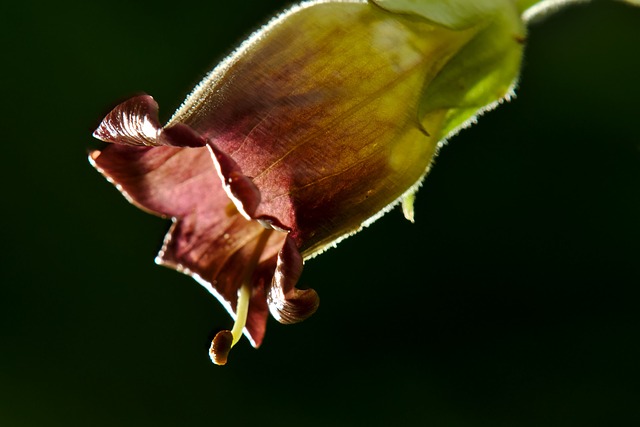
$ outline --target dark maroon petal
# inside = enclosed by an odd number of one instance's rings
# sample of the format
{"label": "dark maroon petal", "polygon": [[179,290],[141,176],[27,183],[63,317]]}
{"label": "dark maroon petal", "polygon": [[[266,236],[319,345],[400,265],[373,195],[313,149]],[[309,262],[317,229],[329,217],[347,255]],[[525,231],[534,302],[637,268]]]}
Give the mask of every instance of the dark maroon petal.
{"label": "dark maroon petal", "polygon": [[[216,222],[210,222],[208,229],[198,228],[191,217],[183,218],[175,223],[165,239],[165,243],[157,258],[158,263],[193,276],[222,302],[229,312],[235,313],[237,301],[237,292],[244,279],[247,268],[251,268],[248,261],[252,257],[258,238],[265,229],[258,222],[245,220],[229,202],[229,212],[208,213]],[[260,257],[259,263],[251,280],[252,286],[252,294],[246,326],[253,345],[257,347],[261,343],[265,330],[268,313],[264,288],[273,275],[276,261],[276,255],[284,240],[284,233],[274,232],[268,241]]]}
{"label": "dark maroon petal", "polygon": [[94,137],[103,141],[120,144],[136,146],[152,146],[156,145],[157,134],[161,126],[158,119],[158,106],[154,99],[148,95],[142,95],[130,99],[116,106],[103,120],[97,129],[93,132]]}
{"label": "dark maroon petal", "polygon": [[268,301],[269,309],[273,317],[280,322],[286,324],[295,323],[304,320],[310,316],[317,310],[319,303],[319,299],[317,294],[313,289],[299,290],[295,286],[302,272],[303,263],[302,258],[292,238],[288,235],[285,240],[282,248],[278,255],[276,270],[267,295]]}
{"label": "dark maroon petal", "polygon": [[[258,236],[265,230],[257,221],[250,221],[244,218],[229,199],[216,172],[210,151],[205,148],[141,147],[113,144],[91,154],[92,163],[124,193],[129,200],[145,210],[167,217],[175,218],[174,223],[157,258],[157,262],[193,276],[220,300],[230,312],[235,312],[238,291]],[[246,328],[254,345],[259,345],[263,337],[268,312],[263,284],[254,288]],[[273,232],[260,258],[256,273],[263,277],[262,282],[270,282],[275,266],[276,256],[283,243],[285,233]]]}
{"label": "dark maroon petal", "polygon": [[428,137],[423,128],[439,129],[443,112],[423,124],[418,117],[421,88],[433,78],[460,44],[451,42],[451,31],[417,20],[394,19],[366,4],[348,2],[339,4],[319,2],[292,13],[215,70],[184,103],[170,123],[184,123],[227,153],[259,190],[261,199],[254,218],[273,217],[290,232],[304,258],[312,256],[343,237],[357,231],[373,217],[396,201],[423,176],[434,154],[439,136]]}
{"label": "dark maroon petal", "polygon": [[209,151],[204,148],[183,149],[174,147],[138,147],[115,144],[109,144],[102,150],[96,150],[91,153],[91,160],[94,166],[117,186],[129,200],[141,208],[165,217],[184,217],[196,212],[212,209],[222,203],[228,203],[228,199],[222,190],[219,180],[212,166]]}
{"label": "dark maroon petal", "polygon": [[93,136],[102,141],[131,146],[155,146],[166,145],[180,147],[202,147],[205,143],[204,139],[188,127],[182,124],[178,124],[162,130],[158,116],[158,104],[150,95],[140,95],[124,102],[115,107],[103,120],[99,126],[94,132]]}
{"label": "dark maroon petal", "polygon": [[216,169],[227,194],[238,210],[245,218],[252,220],[256,220],[265,227],[288,232],[289,228],[283,224],[282,220],[266,215],[256,216],[256,210],[260,204],[261,200],[261,193],[255,185],[252,179],[244,175],[241,169],[238,165],[229,155],[222,151],[212,143],[208,141],[208,146],[211,151]]}
{"label": "dark maroon petal", "polygon": [[177,124],[161,129],[158,139],[158,144],[179,147],[202,147],[206,145],[206,141],[189,127],[178,122]]}
{"label": "dark maroon petal", "polygon": [[245,218],[250,219],[254,216],[256,209],[260,202],[260,193],[251,180],[243,174],[241,170],[233,159],[210,143],[209,145],[215,164],[217,170],[226,192],[230,198]]}
{"label": "dark maroon petal", "polygon": [[[259,347],[262,343],[266,330],[266,325],[269,314],[268,307],[266,303],[265,287],[263,282],[259,281],[258,283],[254,284],[252,296],[249,305],[249,310],[245,327],[248,332],[251,343],[255,348]],[[269,271],[269,278],[273,273],[273,267]]]}

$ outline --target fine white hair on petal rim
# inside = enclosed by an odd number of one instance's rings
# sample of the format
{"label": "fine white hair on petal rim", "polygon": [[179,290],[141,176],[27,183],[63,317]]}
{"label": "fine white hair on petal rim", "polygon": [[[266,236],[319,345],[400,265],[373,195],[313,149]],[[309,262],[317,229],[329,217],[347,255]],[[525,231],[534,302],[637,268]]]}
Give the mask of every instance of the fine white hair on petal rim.
{"label": "fine white hair on petal rim", "polygon": [[175,122],[180,122],[181,118],[188,115],[191,111],[196,110],[210,92],[210,89],[215,86],[231,67],[235,63],[244,56],[246,52],[258,42],[270,31],[290,16],[300,11],[318,4],[331,3],[368,3],[368,0],[309,0],[290,7],[274,17],[252,34],[233,51],[226,58],[213,68],[193,90],[187,97],[168,122],[167,126]]}
{"label": "fine white hair on petal rim", "polygon": [[[310,7],[320,4],[338,2],[334,0],[310,0],[291,7],[282,12],[256,31],[237,48],[225,59],[210,71],[188,96],[169,121],[167,126],[180,121],[184,116],[188,116],[190,112],[198,108],[205,99],[217,85],[220,80],[233,65],[250,49],[267,34],[279,24],[292,15]],[[341,241],[369,226],[400,203],[408,195],[416,192],[430,169],[431,163],[418,180],[397,198],[361,224],[358,228],[342,235],[312,253],[305,256],[304,260],[310,259],[330,248],[336,247]],[[478,109],[475,114],[439,141],[436,148],[435,158],[442,146],[446,144],[447,140],[461,130],[474,124],[479,116],[486,112],[495,108],[505,100],[509,101],[514,95],[513,89],[516,84],[515,80],[503,97],[496,101]],[[240,212],[246,219],[251,219],[244,210],[241,203],[233,195],[227,185],[222,184],[225,190]],[[543,4],[575,2],[585,0],[551,0],[543,2]],[[367,3],[367,0],[339,0],[343,3]],[[224,183],[224,179],[221,174],[217,163],[216,168]]]}
{"label": "fine white hair on petal rim", "polygon": [[527,24],[540,20],[555,12],[559,9],[567,5],[577,3],[585,3],[591,0],[545,0],[537,3],[525,10],[522,14],[522,20]]}
{"label": "fine white hair on petal rim", "polygon": [[337,247],[338,244],[347,238],[359,232],[364,228],[368,227],[402,202],[405,197],[418,191],[429,172],[441,148],[447,144],[449,138],[453,137],[460,131],[476,123],[478,118],[485,113],[494,109],[504,102],[508,102],[516,97],[515,90],[518,80],[514,80],[509,87],[503,97],[478,109],[476,113],[460,125],[451,131],[437,143],[436,150],[432,159],[425,171],[416,182],[397,198],[361,224],[357,229],[340,236],[312,253],[305,256],[304,261],[311,259],[329,249]]}

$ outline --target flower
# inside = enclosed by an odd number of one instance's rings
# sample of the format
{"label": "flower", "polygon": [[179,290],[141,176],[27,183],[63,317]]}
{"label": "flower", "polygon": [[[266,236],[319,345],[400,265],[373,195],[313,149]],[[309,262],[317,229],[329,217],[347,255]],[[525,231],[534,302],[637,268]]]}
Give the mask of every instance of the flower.
{"label": "flower", "polygon": [[215,364],[225,364],[228,352],[244,332],[256,348],[263,341],[268,313],[284,324],[301,321],[315,312],[319,303],[315,290],[295,288],[304,262],[374,221],[401,200],[406,218],[413,220],[413,196],[443,141],[484,109],[509,95],[519,69],[525,29],[518,9],[511,0],[496,2],[423,2],[381,0],[373,1],[311,1],[292,8],[263,27],[201,82],[165,126],[159,124],[157,103],[148,95],[137,96],[113,108],[93,134],[110,145],[90,153],[90,161],[134,204],[150,213],[174,219],[156,261],[193,277],[220,300],[235,319],[233,330],[218,332],[209,351]]}

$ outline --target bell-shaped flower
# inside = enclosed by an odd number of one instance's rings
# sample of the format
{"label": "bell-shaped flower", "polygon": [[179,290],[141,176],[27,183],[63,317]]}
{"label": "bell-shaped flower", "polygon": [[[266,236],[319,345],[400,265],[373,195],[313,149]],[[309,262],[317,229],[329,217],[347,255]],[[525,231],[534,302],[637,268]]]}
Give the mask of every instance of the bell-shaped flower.
{"label": "bell-shaped flower", "polygon": [[210,354],[215,363],[224,364],[229,350],[244,332],[256,348],[262,342],[268,313],[282,323],[298,322],[310,316],[319,306],[316,291],[295,288],[305,261],[366,226],[402,200],[406,218],[413,220],[412,197],[443,141],[473,119],[475,115],[509,96],[519,70],[525,32],[517,0],[471,1],[356,0],[307,2],[292,8],[263,27],[215,69],[195,89],[165,126],[159,124],[157,103],[148,95],[133,97],[110,112],[93,135],[111,144],[90,154],[91,163],[117,187],[131,203],[151,213],[174,219],[156,261],[193,277],[219,299],[236,320],[232,330],[220,332],[213,341]]}

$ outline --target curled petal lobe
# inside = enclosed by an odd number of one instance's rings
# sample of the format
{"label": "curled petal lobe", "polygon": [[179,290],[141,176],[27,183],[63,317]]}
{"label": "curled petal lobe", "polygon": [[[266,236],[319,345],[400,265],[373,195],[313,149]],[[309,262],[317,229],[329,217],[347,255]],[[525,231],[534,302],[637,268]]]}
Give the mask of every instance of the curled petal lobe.
{"label": "curled petal lobe", "polygon": [[205,145],[205,141],[187,126],[179,123],[167,128],[162,128],[159,122],[158,113],[158,104],[150,95],[141,95],[123,102],[113,109],[103,120],[93,134],[94,137],[103,141],[113,143],[131,146],[158,146],[162,145],[180,147],[201,147]]}
{"label": "curled petal lobe", "polygon": [[158,106],[155,100],[149,95],[142,95],[130,99],[120,104],[109,113],[103,120],[98,128],[94,131],[93,136],[96,138],[106,142],[134,146],[153,146],[157,145],[157,137],[161,127],[158,118]]}
{"label": "curled petal lobe", "polygon": [[224,189],[229,197],[234,203],[239,212],[247,219],[251,220],[260,202],[261,196],[259,191],[256,187],[252,180],[245,176],[235,161],[228,155],[210,143],[209,148],[213,157],[216,169],[221,180]]}
{"label": "curled petal lobe", "polygon": [[278,256],[276,269],[267,296],[269,309],[273,317],[280,322],[286,324],[295,323],[304,320],[313,314],[317,309],[319,305],[319,299],[317,294],[313,289],[299,290],[295,286],[302,272],[303,263],[302,258],[292,238],[288,235]]}

